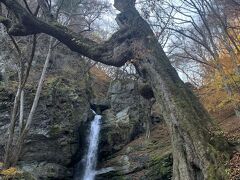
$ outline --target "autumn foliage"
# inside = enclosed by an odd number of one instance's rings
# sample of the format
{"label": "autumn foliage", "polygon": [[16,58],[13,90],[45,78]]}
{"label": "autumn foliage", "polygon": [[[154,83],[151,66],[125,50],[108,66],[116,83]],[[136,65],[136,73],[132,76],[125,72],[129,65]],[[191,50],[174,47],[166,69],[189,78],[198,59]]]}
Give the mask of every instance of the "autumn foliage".
{"label": "autumn foliage", "polygon": [[238,75],[234,72],[234,68],[232,64],[229,56],[223,54],[220,59],[222,64],[224,68],[224,71],[227,77],[226,83],[233,89],[233,93],[231,95],[227,93],[221,74],[216,70],[206,68],[204,72],[203,82],[204,84],[199,90],[199,94],[201,98],[202,103],[205,105],[206,109],[210,112],[216,112],[224,110],[233,110],[234,106],[239,105],[240,101],[240,76]]}

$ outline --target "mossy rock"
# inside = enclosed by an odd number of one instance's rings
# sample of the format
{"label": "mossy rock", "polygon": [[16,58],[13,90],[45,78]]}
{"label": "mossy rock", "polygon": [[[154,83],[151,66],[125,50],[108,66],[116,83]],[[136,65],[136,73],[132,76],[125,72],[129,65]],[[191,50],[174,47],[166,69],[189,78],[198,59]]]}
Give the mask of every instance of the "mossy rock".
{"label": "mossy rock", "polygon": [[51,126],[50,133],[52,136],[57,135],[61,132],[61,127],[56,125],[52,127]]}
{"label": "mossy rock", "polygon": [[12,168],[14,167],[4,170],[1,170],[0,173],[0,179],[5,180],[35,180],[37,179],[33,177],[30,173],[26,172],[20,171],[16,168]]}

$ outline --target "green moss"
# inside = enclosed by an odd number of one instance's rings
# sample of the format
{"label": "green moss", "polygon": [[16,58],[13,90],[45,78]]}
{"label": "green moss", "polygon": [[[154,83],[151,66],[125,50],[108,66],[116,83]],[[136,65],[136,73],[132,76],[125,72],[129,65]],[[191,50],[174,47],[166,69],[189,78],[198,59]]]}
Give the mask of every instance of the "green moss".
{"label": "green moss", "polygon": [[0,81],[0,88],[4,87],[4,82]]}
{"label": "green moss", "polygon": [[[228,169],[227,165],[226,165],[229,159],[229,153],[227,152],[217,150],[217,149],[210,145],[208,150],[209,152],[209,156],[208,158],[214,163],[209,165],[208,170],[208,180],[227,180],[228,178]],[[221,137],[220,139],[222,139]],[[216,163],[217,162],[219,163]]]}
{"label": "green moss", "polygon": [[208,180],[227,180],[229,179],[228,175],[229,177],[229,169],[225,167],[221,166],[221,167],[210,166],[208,169]]}
{"label": "green moss", "polygon": [[35,180],[37,179],[33,177],[30,173],[26,172],[24,172],[22,176],[23,176],[23,179],[20,180],[26,179],[24,180]]}
{"label": "green moss", "polygon": [[220,131],[215,132],[211,135],[210,142],[210,144],[220,151],[223,151],[224,153],[224,151],[228,152],[230,149],[228,144],[223,135],[223,131],[218,130]]}
{"label": "green moss", "polygon": [[150,170],[148,174],[148,176],[152,179],[157,179],[155,178],[162,180],[170,180],[172,176],[172,168],[173,160],[172,155],[173,154],[169,153],[163,156],[156,156],[152,158],[149,167],[150,165]]}
{"label": "green moss", "polygon": [[5,17],[1,16],[0,17],[0,22],[1,22],[6,19]]}
{"label": "green moss", "polygon": [[50,133],[52,135],[56,135],[60,133],[61,132],[61,128],[58,126],[53,126],[52,128],[51,126]]}
{"label": "green moss", "polygon": [[104,179],[119,180],[125,180],[127,179],[123,176],[125,175],[120,174],[122,173],[118,171],[112,171],[114,172],[110,172],[104,175],[100,175],[101,179],[103,178]]}

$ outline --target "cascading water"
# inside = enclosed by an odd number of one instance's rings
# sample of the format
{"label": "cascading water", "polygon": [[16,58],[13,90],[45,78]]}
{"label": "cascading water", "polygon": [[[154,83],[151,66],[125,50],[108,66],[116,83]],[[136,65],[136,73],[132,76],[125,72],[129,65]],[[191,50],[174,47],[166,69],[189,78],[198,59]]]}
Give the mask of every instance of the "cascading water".
{"label": "cascading water", "polygon": [[83,177],[80,179],[85,180],[94,180],[96,174],[95,167],[96,169],[97,160],[97,156],[99,137],[101,120],[101,116],[96,114],[94,111],[95,115],[94,119],[91,123],[90,133],[88,137],[88,148],[86,156],[86,161]]}

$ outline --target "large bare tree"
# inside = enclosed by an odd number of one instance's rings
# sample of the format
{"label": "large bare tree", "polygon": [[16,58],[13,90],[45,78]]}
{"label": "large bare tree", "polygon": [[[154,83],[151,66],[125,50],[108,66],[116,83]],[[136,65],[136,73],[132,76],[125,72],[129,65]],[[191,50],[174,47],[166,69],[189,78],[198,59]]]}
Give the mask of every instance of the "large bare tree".
{"label": "large bare tree", "polygon": [[151,86],[157,102],[159,103],[171,135],[174,161],[173,166],[173,180],[180,180],[226,179],[225,163],[228,158],[228,154],[226,150],[228,146],[224,139],[220,136],[213,134],[211,130],[215,128],[208,114],[193,94],[180,79],[176,71],[172,66],[153,32],[148,24],[139,14],[135,7],[135,0],[115,0],[114,6],[121,12],[116,16],[116,20],[120,28],[109,40],[102,43],[97,43],[88,38],[75,33],[53,21],[44,22],[31,14],[21,5],[15,0],[0,0],[7,8],[7,9],[15,14],[17,21],[1,17],[0,20],[6,27],[12,36],[25,36],[40,33],[44,33],[54,37],[74,51],[94,60],[105,64],[119,67],[131,60],[141,77],[145,79]]}

